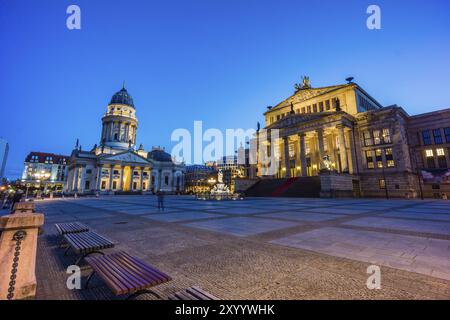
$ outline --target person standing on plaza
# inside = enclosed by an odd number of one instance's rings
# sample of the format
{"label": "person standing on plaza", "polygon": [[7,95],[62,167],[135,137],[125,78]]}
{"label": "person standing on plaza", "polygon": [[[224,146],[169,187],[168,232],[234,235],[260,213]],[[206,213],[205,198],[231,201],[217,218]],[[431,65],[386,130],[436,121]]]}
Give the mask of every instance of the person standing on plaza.
{"label": "person standing on plaza", "polygon": [[157,193],[158,209],[159,212],[161,210],[164,211],[164,192],[161,190],[160,189]]}

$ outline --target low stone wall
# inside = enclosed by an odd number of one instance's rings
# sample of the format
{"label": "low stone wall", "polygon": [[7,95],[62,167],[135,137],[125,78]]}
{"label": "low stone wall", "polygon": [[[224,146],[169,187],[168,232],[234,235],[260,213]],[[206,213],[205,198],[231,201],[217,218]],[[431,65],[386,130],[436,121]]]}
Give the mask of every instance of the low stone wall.
{"label": "low stone wall", "polygon": [[384,176],[381,172],[375,172],[369,175],[360,175],[361,187],[361,192],[363,197],[367,197],[386,198],[386,190],[380,188],[380,180],[385,178],[387,187],[388,195],[389,198],[398,198],[411,199],[420,197],[419,181],[418,180],[417,175],[407,172],[401,173],[393,173],[385,172]]}
{"label": "low stone wall", "polygon": [[34,213],[34,208],[30,203],[16,205],[18,210],[8,215],[0,216],[0,300],[7,300],[28,299],[34,297],[36,293],[36,277],[35,272],[38,229],[44,222],[44,215],[39,213]]}
{"label": "low stone wall", "polygon": [[353,180],[358,178],[352,175],[348,174],[343,174],[332,172],[325,172],[320,174],[321,190],[320,197],[325,198],[332,198],[351,197],[355,196],[353,189]]}
{"label": "low stone wall", "polygon": [[235,179],[234,184],[234,189],[236,193],[243,193],[254,185],[260,180],[256,179]]}

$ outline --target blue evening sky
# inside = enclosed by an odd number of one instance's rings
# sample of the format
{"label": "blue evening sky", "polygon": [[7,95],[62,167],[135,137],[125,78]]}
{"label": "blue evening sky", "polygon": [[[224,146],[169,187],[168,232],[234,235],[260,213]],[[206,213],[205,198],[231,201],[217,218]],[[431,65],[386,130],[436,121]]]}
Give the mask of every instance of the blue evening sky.
{"label": "blue evening sky", "polygon": [[[137,141],[149,149],[154,145],[165,146],[169,152],[173,145],[170,140],[171,132],[177,128],[193,129],[193,120],[203,120],[205,128],[250,128],[263,121],[262,114],[268,105],[274,105],[293,93],[293,85],[304,75],[309,75],[313,86],[323,86],[344,83],[347,76],[354,75],[355,81],[384,105],[399,104],[412,114],[450,107],[450,3],[446,0],[438,1],[398,0],[380,1],[348,0],[344,1],[230,0],[171,0],[167,1],[129,0],[42,0],[38,1],[0,0],[0,86],[1,108],[0,135],[9,141],[11,147],[6,173],[11,179],[21,175],[24,157],[31,151],[53,152],[69,155],[78,137],[84,149],[90,148],[100,140],[102,115],[112,94],[121,88],[123,80],[134,99],[140,123]],[[382,11],[382,30],[372,32],[366,28],[366,8],[373,3],[379,5]],[[66,27],[66,9],[72,3],[81,7],[82,29],[70,31]]]}

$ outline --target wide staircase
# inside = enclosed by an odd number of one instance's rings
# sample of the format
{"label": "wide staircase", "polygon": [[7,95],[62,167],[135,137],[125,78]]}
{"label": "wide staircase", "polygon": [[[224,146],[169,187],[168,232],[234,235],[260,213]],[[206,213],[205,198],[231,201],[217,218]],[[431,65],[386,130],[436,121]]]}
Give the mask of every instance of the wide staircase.
{"label": "wide staircase", "polygon": [[297,178],[277,179],[262,179],[246,191],[245,194],[248,197],[303,197],[316,198],[320,197],[321,186],[320,181],[320,177],[295,177]]}

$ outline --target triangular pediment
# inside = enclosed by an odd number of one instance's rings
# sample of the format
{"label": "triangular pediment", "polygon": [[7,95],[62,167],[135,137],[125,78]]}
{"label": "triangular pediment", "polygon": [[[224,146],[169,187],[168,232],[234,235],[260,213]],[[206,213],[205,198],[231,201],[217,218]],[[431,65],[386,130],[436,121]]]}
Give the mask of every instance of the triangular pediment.
{"label": "triangular pediment", "polygon": [[325,87],[315,88],[307,88],[299,90],[293,95],[283,101],[267,112],[269,112],[286,107],[290,106],[292,104],[296,104],[333,91],[344,88],[349,86],[349,84],[344,85],[338,85]]}
{"label": "triangular pediment", "polygon": [[133,152],[129,151],[126,151],[121,153],[113,155],[108,155],[101,158],[102,160],[119,161],[131,163],[147,164],[151,163],[148,160]]}

